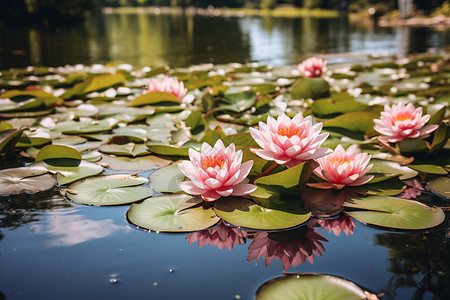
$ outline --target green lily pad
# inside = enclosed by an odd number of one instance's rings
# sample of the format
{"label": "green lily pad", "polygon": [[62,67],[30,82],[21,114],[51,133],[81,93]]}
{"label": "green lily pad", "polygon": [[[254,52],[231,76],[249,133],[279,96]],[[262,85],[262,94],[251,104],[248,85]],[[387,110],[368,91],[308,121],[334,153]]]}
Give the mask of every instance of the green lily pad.
{"label": "green lily pad", "polygon": [[83,134],[96,133],[110,130],[118,124],[118,120],[112,118],[108,118],[98,121],[80,121],[78,122],[74,121],[70,121],[62,122],[57,124],[54,130],[66,134]]}
{"label": "green lily pad", "polygon": [[170,93],[164,92],[151,92],[140,95],[130,103],[130,106],[134,107],[138,106],[151,105],[179,105],[180,103],[180,99],[179,99],[174,95]]}
{"label": "green lily pad", "polygon": [[292,86],[291,95],[293,99],[306,99],[308,98],[317,99],[329,96],[329,86],[328,82],[321,78],[303,78],[296,81]]}
{"label": "green lily pad", "polygon": [[443,177],[441,176],[429,181],[428,186],[429,184],[429,189],[434,193],[444,198],[449,199],[450,199],[450,178],[448,177]]}
{"label": "green lily pad", "polygon": [[16,147],[20,148],[24,148],[37,146],[41,146],[45,144],[47,144],[51,142],[51,139],[47,138],[39,137],[34,137],[22,136],[18,141],[16,145]]}
{"label": "green lily pad", "polygon": [[147,187],[137,186],[147,183],[147,179],[142,177],[129,175],[118,175],[107,175],[88,178],[82,181],[75,182],[68,187],[66,191],[66,196],[73,201],[81,204],[102,206],[113,205],[119,205],[131,203],[143,199],[147,198],[153,195],[153,190]]}
{"label": "green lily pad", "polygon": [[172,193],[181,192],[180,183],[184,180],[185,176],[180,170],[178,166],[179,161],[171,163],[173,164],[161,168],[155,171],[149,176],[150,186],[156,191],[162,193]]}
{"label": "green lily pad", "polygon": [[129,157],[115,157],[117,156],[103,154],[100,162],[107,164],[109,169],[115,170],[126,171],[135,171],[150,170],[159,168],[167,165],[171,163],[171,161],[160,158],[156,156],[150,155],[131,158]]}
{"label": "green lily pad", "polygon": [[8,169],[0,170],[0,195],[16,194],[25,193],[33,193],[47,190],[53,187],[56,183],[56,179],[50,174],[48,174],[48,170],[42,167],[22,167],[18,168],[12,168]]}
{"label": "green lily pad", "polygon": [[38,161],[45,161],[57,159],[66,159],[81,160],[81,155],[79,151],[71,147],[63,145],[48,145],[41,149],[37,154],[35,160]]}
{"label": "green lily pad", "polygon": [[381,173],[387,175],[400,175],[399,178],[401,180],[405,180],[413,178],[419,174],[418,172],[410,168],[405,166],[401,166],[398,162],[376,159],[372,158],[369,163],[374,165],[369,172],[372,173]]}
{"label": "green lily pad", "polygon": [[98,150],[104,153],[119,155],[127,155],[135,157],[150,154],[151,151],[143,144],[128,143],[126,144],[121,145],[115,144],[104,144],[100,146]]}
{"label": "green lily pad", "polygon": [[[176,156],[188,156],[189,147],[179,147],[177,146],[160,143],[153,141],[149,141],[146,145],[152,152],[159,155]],[[197,150],[201,149],[198,146],[196,150]]]}
{"label": "green lily pad", "polygon": [[0,153],[13,152],[15,146],[20,137],[23,132],[23,129],[18,130],[16,129],[9,129],[1,131],[0,132]]}
{"label": "green lily pad", "polygon": [[230,111],[238,113],[246,110],[250,108],[255,105],[256,101],[256,94],[250,91],[240,93],[232,94],[227,94],[223,97],[219,98],[221,99],[215,109],[216,112],[223,111]]}
{"label": "green lily pad", "polygon": [[215,202],[214,210],[219,217],[234,225],[249,228],[263,230],[273,230],[289,228],[300,225],[305,222],[310,218],[311,214],[310,212],[300,211],[284,211],[266,208],[259,205],[250,200],[240,197],[223,197]]}
{"label": "green lily pad", "polygon": [[302,273],[297,274],[290,274],[273,279],[263,284],[256,293],[255,300],[306,300],[317,299],[338,300],[345,299],[362,300],[367,299],[363,290],[355,284],[345,279],[329,275]]}
{"label": "green lily pad", "polygon": [[421,172],[431,174],[446,175],[448,172],[442,167],[437,165],[429,164],[411,164],[410,167],[415,170]]}
{"label": "green lily pad", "polygon": [[83,82],[77,84],[71,89],[66,91],[61,97],[65,99],[69,99],[86,94],[92,92],[102,90],[111,87],[124,85],[126,83],[126,79],[124,75],[120,73],[114,74],[106,74],[96,75],[90,78]]}
{"label": "green lily pad", "polygon": [[423,154],[428,153],[429,149],[430,149],[428,143],[425,141],[421,139],[415,139],[405,138],[397,143],[397,145],[399,149],[401,154],[406,156],[410,155]]}
{"label": "green lily pad", "polygon": [[324,125],[324,129],[330,130],[336,127],[341,128],[355,132],[362,133],[366,133],[372,130],[374,125],[373,119],[379,117],[375,114],[370,112],[359,111],[361,112],[352,112],[341,115],[329,120],[325,121],[323,127]]}
{"label": "green lily pad", "polygon": [[97,164],[83,160],[82,159],[78,166],[57,166],[48,164],[43,161],[38,162],[33,164],[32,166],[36,166],[43,167],[52,172],[57,172],[57,181],[59,185],[63,185],[71,183],[84,178],[97,175],[103,172],[103,167]]}
{"label": "green lily pad", "polygon": [[130,222],[140,227],[159,232],[190,232],[205,229],[214,225],[219,221],[211,207],[206,209],[201,206],[195,206],[203,201],[198,197],[194,197],[183,194],[173,194],[171,195],[163,195],[154,197],[146,200],[141,203],[132,205],[127,212],[127,217]]}
{"label": "green lily pad", "polygon": [[261,177],[256,180],[255,183],[258,186],[272,191],[276,191],[285,194],[296,194],[301,188],[305,186],[311,175],[314,169],[318,164],[311,160],[280,172],[274,174]]}
{"label": "green lily pad", "polygon": [[353,199],[344,203],[344,207],[358,210],[346,210],[346,213],[353,218],[361,222],[379,226],[400,229],[406,229],[413,230],[424,229],[434,227],[442,223],[445,219],[445,215],[441,208],[430,207],[419,202],[392,197],[373,196],[368,197]]}

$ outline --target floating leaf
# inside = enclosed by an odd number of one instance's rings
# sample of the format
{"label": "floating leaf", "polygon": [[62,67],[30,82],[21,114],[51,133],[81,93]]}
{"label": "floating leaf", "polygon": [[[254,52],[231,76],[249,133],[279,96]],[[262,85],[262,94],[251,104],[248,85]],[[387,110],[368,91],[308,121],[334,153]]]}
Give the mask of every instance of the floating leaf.
{"label": "floating leaf", "polygon": [[139,186],[148,182],[146,178],[128,175],[107,175],[88,178],[82,181],[76,182],[70,185],[66,191],[66,196],[73,201],[82,204],[103,206],[112,205],[120,205],[130,203],[153,196],[153,190],[147,187]]}
{"label": "floating leaf", "polygon": [[362,112],[352,112],[341,115],[329,120],[324,122],[324,129],[341,128],[355,132],[362,133],[367,133],[373,130],[374,122],[372,120],[378,117],[375,113],[367,112],[360,111]]}
{"label": "floating leaf", "polygon": [[293,99],[309,99],[307,98],[316,99],[323,98],[329,96],[329,87],[328,82],[321,78],[303,78],[296,81],[293,85],[291,91],[291,95]]}
{"label": "floating leaf", "polygon": [[[147,142],[147,146],[153,153],[161,155],[176,156],[188,156],[189,147],[178,147],[173,145],[169,145],[152,141],[148,141],[150,142]],[[200,146],[199,148],[198,146],[196,150],[199,150]]]}
{"label": "floating leaf", "polygon": [[57,172],[57,181],[59,185],[63,185],[68,184],[87,177],[94,176],[99,174],[103,171],[103,167],[97,164],[83,160],[82,160],[78,166],[57,166],[48,164],[43,161],[38,162],[33,164],[32,166],[36,166],[43,167],[52,172]]}
{"label": "floating leaf", "polygon": [[428,153],[429,149],[427,142],[421,139],[417,139],[405,138],[397,143],[397,145],[402,155],[410,155],[423,154]]}
{"label": "floating leaf", "polygon": [[215,109],[216,112],[223,111],[241,112],[246,110],[250,108],[255,105],[256,101],[256,94],[250,91],[240,93],[232,94],[227,94],[223,97],[220,97],[221,101],[220,100]]}
{"label": "floating leaf", "polygon": [[23,132],[23,129],[19,130],[15,129],[9,129],[1,131],[0,132],[0,153],[13,152],[14,148],[15,145]]}
{"label": "floating leaf", "polygon": [[0,195],[14,194],[25,193],[31,193],[43,191],[47,190],[53,187],[56,183],[56,179],[48,173],[47,169],[40,167],[22,167],[18,168],[12,168],[8,169],[0,170]]}
{"label": "floating leaf", "polygon": [[128,143],[126,144],[121,145],[115,144],[104,144],[99,147],[99,151],[110,154],[121,155],[127,155],[135,157],[150,154],[151,151],[143,144]]}
{"label": "floating leaf", "polygon": [[171,161],[167,160],[151,155],[132,158],[126,157],[119,157],[108,155],[103,154],[102,157],[101,163],[106,163],[110,169],[114,170],[129,171],[135,171],[150,170],[159,168],[167,165],[171,163]]}
{"label": "floating leaf", "polygon": [[35,159],[36,161],[40,161],[44,160],[45,161],[59,159],[66,159],[81,160],[81,155],[79,151],[71,147],[63,145],[48,145],[41,149],[37,154]]}
{"label": "floating leaf", "polygon": [[432,174],[445,175],[448,173],[443,167],[437,165],[429,164],[411,164],[410,167],[415,170],[420,172]]}
{"label": "floating leaf", "polygon": [[300,225],[310,219],[311,213],[303,211],[284,211],[266,208],[259,205],[250,200],[240,197],[223,197],[216,201],[214,210],[219,217],[234,225],[249,228],[263,230],[273,230],[289,228]]}
{"label": "floating leaf", "polygon": [[138,204],[133,204],[127,212],[127,216],[130,222],[140,227],[159,232],[187,232],[205,229],[214,225],[219,221],[210,207],[206,209],[201,206],[193,207],[202,202],[201,197],[194,197],[183,194],[173,194],[171,195],[163,195],[154,197],[146,200]]}
{"label": "floating leaf", "polygon": [[137,97],[130,104],[132,107],[148,105],[178,105],[180,104],[180,100],[174,95],[170,93],[164,92],[148,92],[150,93],[145,93]]}
{"label": "floating leaf", "polygon": [[405,166],[401,166],[398,162],[376,159],[372,158],[369,163],[374,165],[369,172],[372,173],[381,173],[387,175],[400,175],[399,180],[405,180],[413,178],[419,174],[418,172],[410,168]]}
{"label": "floating leaf", "polygon": [[289,299],[302,300],[322,299],[333,300],[349,299],[356,300],[362,300],[367,299],[363,290],[358,286],[352,282],[335,276],[327,275],[303,273],[297,274],[290,274],[273,279],[263,284],[256,293],[255,300],[285,300]]}
{"label": "floating leaf", "polygon": [[428,184],[430,189],[433,193],[438,195],[443,198],[450,199],[450,178],[448,177],[441,177],[443,176],[430,180]]}
{"label": "floating leaf", "polygon": [[338,94],[332,94],[331,98],[314,101],[311,107],[313,114],[320,116],[326,116],[354,112],[358,112],[368,107],[363,103],[354,100],[353,97],[345,93],[340,93]]}
{"label": "floating leaf", "polygon": [[445,219],[445,215],[442,209],[427,206],[419,202],[392,197],[374,196],[353,199],[344,203],[345,207],[358,210],[346,211],[346,213],[355,219],[361,222],[379,226],[400,229],[422,229],[434,227],[442,223]]}
{"label": "floating leaf", "polygon": [[311,160],[280,172],[262,177],[257,179],[254,183],[258,186],[272,191],[276,191],[285,194],[296,194],[301,188],[305,186],[311,175],[313,170],[317,165],[317,163]]}
{"label": "floating leaf", "polygon": [[181,191],[180,182],[184,181],[185,176],[178,167],[178,163],[182,161],[177,161],[179,162],[174,162],[170,165],[161,168],[155,171],[149,176],[150,186],[156,191],[162,193],[175,193]]}

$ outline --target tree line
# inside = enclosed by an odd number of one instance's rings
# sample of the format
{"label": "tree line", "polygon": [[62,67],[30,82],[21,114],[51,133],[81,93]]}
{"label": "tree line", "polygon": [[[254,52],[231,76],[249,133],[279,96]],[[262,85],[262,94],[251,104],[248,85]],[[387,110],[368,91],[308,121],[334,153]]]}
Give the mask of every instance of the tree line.
{"label": "tree line", "polygon": [[319,8],[345,11],[365,8],[372,5],[382,5],[391,9],[397,9],[402,2],[412,2],[416,10],[421,10],[427,15],[450,0],[73,0],[69,1],[53,0],[0,0],[0,21],[11,21],[22,22],[44,20],[55,20],[68,21],[81,19],[87,12],[97,10],[103,7],[144,6],[161,6],[184,7],[192,6],[206,8],[206,7],[255,8],[271,9],[281,5],[290,5],[296,7],[311,9]]}

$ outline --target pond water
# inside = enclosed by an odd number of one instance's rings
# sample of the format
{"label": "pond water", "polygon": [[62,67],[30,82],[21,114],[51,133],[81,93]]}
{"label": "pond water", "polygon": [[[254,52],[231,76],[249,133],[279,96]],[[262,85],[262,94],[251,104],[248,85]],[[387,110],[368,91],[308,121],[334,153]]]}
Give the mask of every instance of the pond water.
{"label": "pond water", "polygon": [[[107,207],[86,206],[67,201],[56,187],[49,191],[0,197],[0,299],[219,299],[254,299],[257,289],[267,281],[283,275],[284,271],[329,274],[352,281],[384,299],[448,299],[450,294],[449,235],[450,225],[447,218],[441,225],[428,230],[406,231],[388,230],[345,219],[341,231],[338,224],[330,225],[315,219],[292,231],[281,233],[271,233],[271,243],[264,232],[247,231],[224,224],[220,225],[228,238],[221,240],[210,232],[183,234],[148,232],[129,223],[125,215],[130,205]],[[85,24],[73,27],[25,28],[0,29],[1,47],[0,69],[33,65],[95,64],[116,61],[137,65],[167,65],[178,67],[207,62],[221,63],[254,61],[276,65],[293,64],[313,53],[367,53],[384,51],[400,55],[427,51],[429,47],[441,47],[449,42],[448,32],[425,28],[365,28],[349,24],[345,19],[293,19],[186,17],[162,15],[113,15],[88,20]],[[448,206],[448,202],[425,191],[418,199],[430,205]],[[304,253],[298,256],[305,261],[287,262],[283,252],[297,251]],[[290,242],[276,244],[277,239]]]}
{"label": "pond water", "polygon": [[313,54],[339,54],[341,60],[350,54],[354,55],[385,52],[402,56],[411,53],[423,53],[434,47],[441,47],[450,44],[450,31],[446,29],[437,30],[432,28],[410,27],[385,28],[364,26],[350,23],[346,18],[321,19],[311,18],[232,17],[228,18],[204,16],[162,15],[144,14],[108,14],[94,16],[81,24],[69,26],[11,26],[0,28],[0,69],[32,65],[57,66],[68,64],[88,64],[116,62],[128,63],[137,66],[168,65],[172,67],[184,67],[189,65],[211,62],[215,63],[244,62],[255,61],[265,64],[279,65],[294,64]]}

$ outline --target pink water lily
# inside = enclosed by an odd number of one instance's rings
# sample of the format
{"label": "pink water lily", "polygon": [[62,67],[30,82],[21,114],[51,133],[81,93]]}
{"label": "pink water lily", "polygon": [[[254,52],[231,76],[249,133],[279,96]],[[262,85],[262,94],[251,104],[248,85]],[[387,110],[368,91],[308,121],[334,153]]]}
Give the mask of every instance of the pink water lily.
{"label": "pink water lily", "polygon": [[390,107],[386,104],[382,113],[380,119],[374,119],[375,124],[374,129],[385,136],[379,139],[394,143],[395,143],[407,138],[424,138],[428,137],[430,133],[437,129],[438,125],[425,125],[430,118],[430,115],[426,115],[422,116],[422,108],[417,108],[417,110],[411,102],[405,106],[403,102],[398,103],[400,104],[395,104]]}
{"label": "pink water lily", "polygon": [[343,147],[339,144],[333,153],[327,156],[315,160],[320,164],[314,171],[315,174],[327,182],[313,183],[309,183],[308,185],[315,188],[327,189],[332,188],[337,189],[341,189],[346,186],[356,186],[364,184],[370,181],[375,176],[371,175],[364,175],[372,168],[373,164],[367,166],[370,159],[371,155],[364,153],[355,154],[355,146],[351,146],[345,151]]}
{"label": "pink water lily", "polygon": [[316,78],[321,77],[322,73],[326,71],[326,67],[327,61],[317,57],[312,57],[305,60],[300,64],[299,63],[298,68],[300,72],[304,77],[309,78]]}
{"label": "pink water lily", "polygon": [[320,122],[312,126],[312,119],[308,115],[305,119],[300,111],[294,118],[290,118],[281,112],[276,120],[269,116],[266,123],[259,122],[259,130],[254,128],[250,128],[250,134],[262,149],[250,149],[253,153],[266,160],[272,160],[279,164],[285,164],[288,168],[293,167],[306,161],[319,158],[331,152],[329,148],[322,148],[318,147],[328,138],[328,133],[319,134],[324,124]]}
{"label": "pink water lily", "polygon": [[193,195],[201,195],[204,200],[209,202],[217,200],[221,197],[234,196],[241,196],[249,194],[256,190],[256,185],[246,183],[246,178],[252,168],[253,162],[252,160],[242,163],[242,150],[236,152],[234,143],[225,148],[222,140],[218,140],[213,147],[203,142],[200,153],[191,148],[189,152],[190,161],[184,161],[178,165],[182,173],[192,181],[180,182],[181,189],[187,193]]}
{"label": "pink water lily", "polygon": [[187,92],[182,81],[178,81],[175,77],[164,76],[163,78],[154,78],[149,80],[148,86],[147,93],[152,92],[163,92],[170,93],[177,97],[181,101],[182,101]]}

